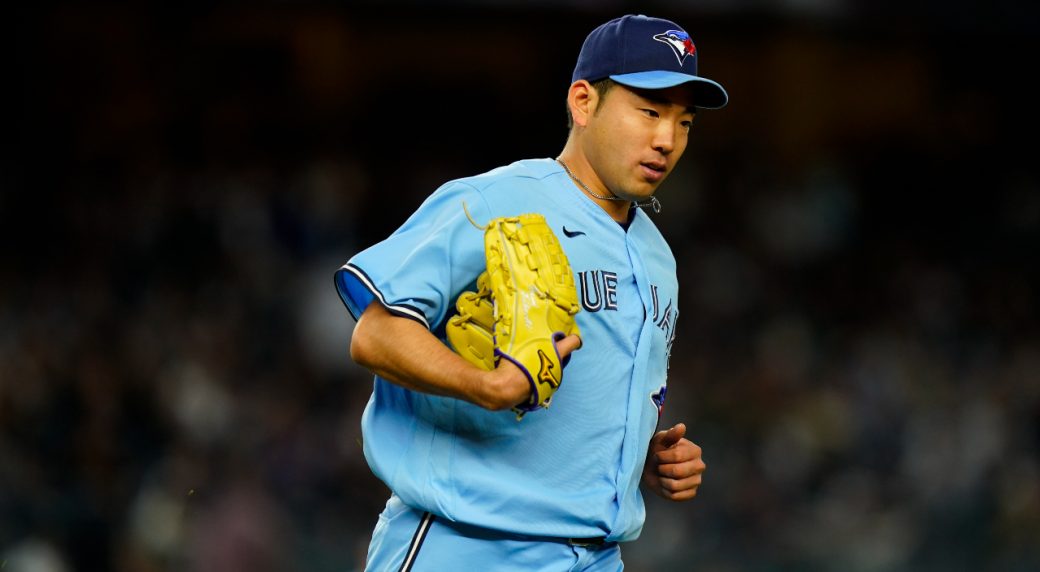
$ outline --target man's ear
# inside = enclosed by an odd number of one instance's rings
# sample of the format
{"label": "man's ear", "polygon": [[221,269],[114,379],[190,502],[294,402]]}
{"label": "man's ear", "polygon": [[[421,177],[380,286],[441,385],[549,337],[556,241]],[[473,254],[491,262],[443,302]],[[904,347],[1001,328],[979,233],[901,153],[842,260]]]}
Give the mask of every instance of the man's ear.
{"label": "man's ear", "polygon": [[573,123],[578,126],[584,127],[588,124],[588,119],[594,113],[599,102],[599,95],[589,82],[585,80],[579,80],[570,85],[568,92],[568,105],[571,112]]}

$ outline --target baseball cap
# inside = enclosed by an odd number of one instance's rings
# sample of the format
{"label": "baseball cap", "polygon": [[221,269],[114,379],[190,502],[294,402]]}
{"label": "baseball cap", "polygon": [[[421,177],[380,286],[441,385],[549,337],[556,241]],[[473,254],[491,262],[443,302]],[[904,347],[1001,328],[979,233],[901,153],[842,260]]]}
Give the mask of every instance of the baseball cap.
{"label": "baseball cap", "polygon": [[728,101],[728,94],[720,84],[697,74],[697,49],[688,33],[675,23],[668,20],[639,15],[627,15],[612,20],[598,27],[589,34],[582,47],[572,77],[572,83],[582,79],[592,82],[607,78],[625,86],[647,89],[661,89],[688,84],[694,89],[694,102],[696,107],[714,109],[724,107]]}

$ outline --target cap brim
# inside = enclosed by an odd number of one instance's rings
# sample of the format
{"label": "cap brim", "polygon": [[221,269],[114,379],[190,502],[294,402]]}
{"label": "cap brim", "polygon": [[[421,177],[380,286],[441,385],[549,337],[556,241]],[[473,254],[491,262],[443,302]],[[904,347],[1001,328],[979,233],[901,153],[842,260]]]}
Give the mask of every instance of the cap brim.
{"label": "cap brim", "polygon": [[645,71],[635,73],[611,75],[610,79],[625,86],[644,89],[663,89],[688,84],[694,89],[694,107],[709,109],[718,109],[724,107],[728,102],[728,95],[724,88],[716,82],[706,78],[670,71]]}

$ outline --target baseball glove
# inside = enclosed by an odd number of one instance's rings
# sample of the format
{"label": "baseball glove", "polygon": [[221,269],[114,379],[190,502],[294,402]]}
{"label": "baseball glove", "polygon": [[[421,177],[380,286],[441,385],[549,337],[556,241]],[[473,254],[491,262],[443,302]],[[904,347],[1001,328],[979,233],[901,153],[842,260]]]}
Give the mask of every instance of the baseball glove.
{"label": "baseball glove", "polygon": [[527,412],[549,406],[552,397],[562,381],[563,365],[553,343],[571,334],[581,335],[574,317],[579,309],[576,287],[568,260],[557,238],[540,214],[525,214],[517,216],[492,219],[484,229],[484,241],[487,270],[477,278],[477,292],[463,292],[456,302],[457,315],[450,319],[446,327],[447,337],[455,351],[473,364],[486,370],[493,370],[502,356],[515,364],[525,373],[531,387],[530,399],[513,407],[519,419]]}

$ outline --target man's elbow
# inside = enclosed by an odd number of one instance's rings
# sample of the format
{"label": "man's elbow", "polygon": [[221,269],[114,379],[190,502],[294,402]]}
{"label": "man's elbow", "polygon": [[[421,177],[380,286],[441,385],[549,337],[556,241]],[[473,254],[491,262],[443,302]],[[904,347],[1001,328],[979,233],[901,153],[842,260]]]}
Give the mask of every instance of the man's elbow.
{"label": "man's elbow", "polygon": [[361,317],[356,324],[350,342],[350,356],[353,361],[359,365],[367,369],[371,369],[375,340],[373,340],[372,321],[378,317],[373,315],[374,311],[368,310]]}
{"label": "man's elbow", "polygon": [[354,331],[351,338],[349,348],[351,358],[354,362],[363,367],[368,368],[368,364],[367,357],[369,352],[370,342],[365,338],[364,329],[360,327],[360,321]]}

